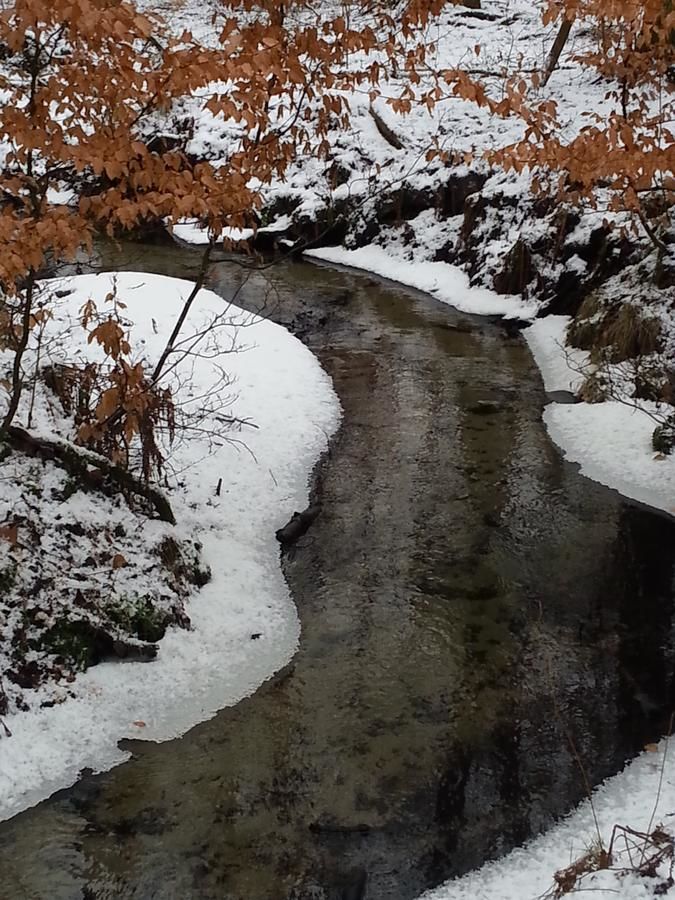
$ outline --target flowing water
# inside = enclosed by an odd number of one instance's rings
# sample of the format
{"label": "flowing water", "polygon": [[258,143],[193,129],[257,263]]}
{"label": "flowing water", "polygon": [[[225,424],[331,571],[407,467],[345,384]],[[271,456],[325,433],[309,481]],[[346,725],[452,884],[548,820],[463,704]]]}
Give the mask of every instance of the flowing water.
{"label": "flowing water", "polygon": [[[250,697],[177,740],[158,745],[134,741],[132,761],[102,776],[86,776],[75,786],[0,826],[0,898],[19,900],[401,900],[501,853],[545,828],[584,795],[584,776],[595,784],[663,730],[672,705],[675,524],[578,475],[550,443],[540,419],[545,393],[523,340],[484,320],[468,319],[426,297],[354,274],[296,262],[270,270],[273,284],[224,259],[210,271],[209,286],[290,326],[315,351],[332,377],[344,408],[343,426],[315,474],[314,495],[323,512],[283,563],[304,629],[294,662]],[[130,245],[102,251],[106,267],[153,270],[186,277],[196,274],[199,254],[187,249]]]}

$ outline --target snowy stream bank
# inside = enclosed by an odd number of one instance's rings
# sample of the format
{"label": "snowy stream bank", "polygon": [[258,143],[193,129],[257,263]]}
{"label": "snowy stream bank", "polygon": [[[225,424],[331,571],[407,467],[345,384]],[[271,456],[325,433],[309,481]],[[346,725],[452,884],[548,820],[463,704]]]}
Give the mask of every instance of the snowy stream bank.
{"label": "snowy stream bank", "polygon": [[[617,495],[582,478],[554,452],[538,419],[542,394],[527,349],[492,324],[466,320],[432,299],[321,266],[284,268],[280,308],[322,356],[343,402],[345,427],[320,475],[324,513],[286,570],[303,620],[303,639],[287,674],[170,744],[136,743],[134,763],[79,784],[4,826],[0,851],[5,884],[61,900],[100,890],[131,898],[165,879],[180,898],[218,899],[223,891],[252,900],[288,895],[291,883],[305,895],[334,896],[363,883],[358,871],[368,873],[367,895],[406,898],[515,844],[566,811],[582,794],[578,770],[550,714],[551,675],[539,662],[550,657],[559,701],[583,737],[596,783],[643,744],[624,728],[627,719],[640,727],[640,711],[620,689],[619,653],[610,655],[593,637],[601,626],[639,681],[645,666],[635,649],[648,647],[655,666],[663,664],[661,643],[628,627],[633,567],[644,590],[643,617],[653,619],[664,584],[641,581],[654,531],[652,517],[623,505]],[[529,870],[519,854],[502,878],[481,885],[487,869],[448,884],[445,890],[484,900],[501,900],[516,867],[520,885],[548,887],[554,870],[570,860],[556,840]],[[194,259],[186,249],[149,249],[144,263],[174,273]],[[225,295],[232,276],[223,266],[213,285]],[[592,832],[573,816],[581,850]],[[650,754],[645,765],[650,778],[657,773],[659,756]],[[252,643],[246,630],[238,636],[244,650]],[[541,599],[538,615],[532,615],[531,596]],[[126,733],[143,739],[145,729],[130,727]],[[206,492],[216,473],[208,469]]]}
{"label": "snowy stream bank", "polygon": [[[291,658],[297,646],[299,627],[297,614],[279,567],[279,549],[274,534],[294,510],[306,505],[308,476],[339,419],[339,406],[329,380],[312,354],[283,328],[227,305],[214,292],[203,290],[192,308],[184,333],[196,333],[211,317],[227,312],[227,320],[216,336],[233,379],[234,412],[250,418],[255,425],[233,435],[241,444],[194,439],[181,442],[170,461],[180,476],[170,495],[180,532],[200,541],[213,578],[189,603],[192,630],[169,629],[155,662],[102,663],[79,675],[61,700],[49,708],[16,713],[6,720],[13,736],[0,739],[0,819],[10,817],[74,782],[85,766],[99,772],[124,761],[130,755],[117,748],[119,739],[133,737],[159,741],[175,737],[250,693]],[[192,287],[190,282],[154,275],[127,272],[60,279],[59,292],[71,291],[58,307],[54,327],[74,318],[90,297],[103,307],[105,295],[114,287],[127,305],[125,315],[133,320],[132,341],[151,360],[160,354],[176,315]],[[197,396],[218,379],[217,366],[208,359],[187,359],[183,362]],[[82,355],[89,351],[84,331],[72,330]],[[219,476],[224,482],[222,497],[214,496]]]}

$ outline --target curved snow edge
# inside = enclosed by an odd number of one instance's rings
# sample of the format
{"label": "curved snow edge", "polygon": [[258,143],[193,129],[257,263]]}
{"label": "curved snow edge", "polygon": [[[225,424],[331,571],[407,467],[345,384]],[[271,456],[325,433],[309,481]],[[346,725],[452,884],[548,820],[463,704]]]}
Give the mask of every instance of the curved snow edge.
{"label": "curved snow edge", "polygon": [[[158,658],[152,663],[102,663],[79,675],[71,688],[78,695],[56,706],[13,715],[7,720],[13,737],[0,739],[0,820],[9,818],[75,782],[84,767],[104,772],[130,756],[116,746],[122,737],[161,741],[176,737],[248,695],[292,658],[300,638],[298,616],[279,566],[279,549],[273,532],[308,501],[308,477],[340,420],[340,407],[330,379],[311,352],[282,327],[229,306],[233,324],[223,336],[226,346],[234,333],[247,350],[225,358],[228,371],[236,376],[237,413],[254,418],[257,426],[241,436],[251,453],[229,444],[214,449],[191,442],[180,450],[176,468],[192,463],[182,486],[170,496],[182,533],[202,542],[205,561],[212,566],[213,579],[192,597],[188,610],[193,630],[170,629],[161,642]],[[59,289],[73,289],[57,309],[56,321],[72,321],[89,296],[101,302],[116,280],[118,296],[128,305],[125,314],[134,321],[132,344],[142,338],[149,359],[158,356],[184,297],[193,288],[191,282],[150,274],[124,272],[59,279]],[[225,302],[214,293],[202,290],[187,320],[197,330],[215,314],[222,314]],[[214,367],[210,361],[199,361],[194,377],[206,385]],[[87,353],[86,336],[75,329],[78,352]],[[222,497],[216,499],[214,487],[221,474],[224,482]]]}
{"label": "curved snow edge", "polygon": [[[598,839],[597,821],[602,839],[607,846],[615,823],[642,830],[661,821],[675,809],[675,763],[668,756],[668,739],[664,739],[653,752],[644,752],[617,775],[605,781],[593,793],[593,802],[584,802],[544,834],[504,857],[421,895],[424,900],[536,900],[553,886],[554,873],[577,859]],[[650,444],[654,421],[643,413],[616,401],[597,404],[548,404],[542,417],[553,441],[561,448],[566,458],[579,463],[581,473],[631,498],[672,513],[675,505],[675,460],[656,460]],[[550,316],[537,320],[523,332],[548,392],[578,390],[581,378],[578,370],[587,361],[584,352],[565,347],[565,332],[571,318],[564,316]],[[591,890],[598,900],[637,900],[650,892],[644,880],[632,874],[623,876],[607,870],[589,877],[579,890]],[[658,787],[663,767],[663,783]]]}
{"label": "curved snow edge", "polygon": [[[675,457],[665,457],[655,454],[652,445],[652,434],[657,422],[649,415],[657,412],[656,404],[640,400],[640,408],[614,400],[608,400],[601,403],[550,403],[544,410],[543,419],[551,438],[562,450],[565,458],[580,465],[581,474],[618,491],[624,496],[671,514],[675,513]],[[565,346],[565,333],[571,319],[567,316],[549,316],[538,320],[523,333],[541,373],[546,391],[577,391],[583,380],[580,370],[587,364],[588,353]]]}
{"label": "curved snow edge", "polygon": [[429,294],[439,301],[467,314],[531,320],[537,313],[539,304],[525,301],[514,295],[501,295],[487,288],[471,286],[468,275],[458,267],[447,263],[424,260],[411,261],[405,258],[396,246],[386,249],[373,244],[352,250],[341,247],[326,247],[304,251],[303,257],[335,265],[362,270]]}

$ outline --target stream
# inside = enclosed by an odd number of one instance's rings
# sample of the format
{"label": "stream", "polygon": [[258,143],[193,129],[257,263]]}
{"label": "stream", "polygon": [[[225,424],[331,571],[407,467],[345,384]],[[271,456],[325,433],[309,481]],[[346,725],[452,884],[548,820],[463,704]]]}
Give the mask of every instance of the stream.
{"label": "stream", "polygon": [[[546,828],[584,797],[584,779],[595,785],[664,731],[672,708],[675,643],[673,635],[675,524],[580,476],[552,445],[540,420],[545,391],[524,341],[497,324],[460,314],[424,295],[361,275],[306,263],[287,263],[248,278],[242,266],[224,258],[211,267],[207,286],[290,327],[315,352],[331,376],[345,411],[342,427],[315,473],[313,492],[322,514],[282,563],[302,622],[301,646],[292,663],[247,699],[170,743],[126,742],[133,760],[105,774],[92,776],[0,826],[0,898],[10,900],[412,900],[425,889],[497,856]],[[153,271],[194,278],[200,255],[190,248],[129,244],[100,249],[104,267]]]}

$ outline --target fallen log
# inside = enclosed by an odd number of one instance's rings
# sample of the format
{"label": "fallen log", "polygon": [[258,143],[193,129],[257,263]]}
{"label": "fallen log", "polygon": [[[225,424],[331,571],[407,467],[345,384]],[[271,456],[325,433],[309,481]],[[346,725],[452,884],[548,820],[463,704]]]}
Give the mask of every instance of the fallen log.
{"label": "fallen log", "polygon": [[141,497],[147,501],[160,520],[175,525],[176,521],[170,503],[162,491],[137,477],[127,470],[115,465],[103,456],[65,441],[48,439],[34,435],[19,426],[12,425],[5,430],[0,439],[14,449],[58,464],[87,488],[98,490],[109,496],[130,493]]}
{"label": "fallen log", "polygon": [[320,513],[320,505],[316,504],[309,507],[302,512],[295,512],[287,524],[276,532],[276,538],[282,546],[282,548],[288,547],[295,543],[308,529]]}

